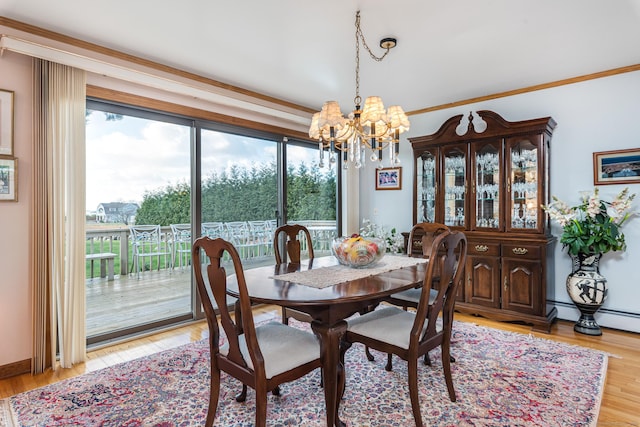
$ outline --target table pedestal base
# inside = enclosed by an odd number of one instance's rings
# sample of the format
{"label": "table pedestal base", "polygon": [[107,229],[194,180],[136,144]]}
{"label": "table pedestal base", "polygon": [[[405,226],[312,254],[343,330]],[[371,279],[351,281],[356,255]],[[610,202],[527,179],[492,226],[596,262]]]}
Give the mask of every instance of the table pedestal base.
{"label": "table pedestal base", "polygon": [[340,347],[341,339],[347,328],[347,323],[343,320],[329,327],[318,322],[314,321],[311,325],[314,332],[320,336],[321,348],[321,354],[323,365],[323,380],[327,412],[326,416],[327,420],[327,426],[338,427],[346,427],[346,423],[339,419],[338,412],[340,399],[344,391],[345,383],[345,378],[344,365],[341,360],[340,355]]}

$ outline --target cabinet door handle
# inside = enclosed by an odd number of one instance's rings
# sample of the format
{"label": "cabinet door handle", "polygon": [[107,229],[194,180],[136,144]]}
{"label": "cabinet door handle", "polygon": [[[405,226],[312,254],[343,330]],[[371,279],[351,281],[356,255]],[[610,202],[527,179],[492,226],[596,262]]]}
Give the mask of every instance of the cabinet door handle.
{"label": "cabinet door handle", "polygon": [[507,276],[505,276],[504,279],[504,290],[507,291],[508,289],[508,283]]}
{"label": "cabinet door handle", "polygon": [[487,252],[488,250],[488,246],[484,245],[476,245],[475,248],[476,251],[479,252]]}
{"label": "cabinet door handle", "polygon": [[520,247],[518,247],[512,249],[512,252],[517,255],[525,255],[527,252],[528,254],[528,249]]}
{"label": "cabinet door handle", "polygon": [[510,178],[508,178],[507,181],[507,193],[510,193],[511,191],[511,187]]}

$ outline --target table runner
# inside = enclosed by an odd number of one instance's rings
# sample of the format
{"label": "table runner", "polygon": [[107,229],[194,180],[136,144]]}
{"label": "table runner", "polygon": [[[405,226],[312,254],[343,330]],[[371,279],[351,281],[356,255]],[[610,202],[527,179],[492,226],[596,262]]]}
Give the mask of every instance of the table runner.
{"label": "table runner", "polygon": [[387,255],[380,261],[369,268],[352,268],[342,265],[338,265],[298,272],[288,273],[269,277],[319,289],[354,280],[406,267],[429,261],[428,259],[403,256],[393,256]]}

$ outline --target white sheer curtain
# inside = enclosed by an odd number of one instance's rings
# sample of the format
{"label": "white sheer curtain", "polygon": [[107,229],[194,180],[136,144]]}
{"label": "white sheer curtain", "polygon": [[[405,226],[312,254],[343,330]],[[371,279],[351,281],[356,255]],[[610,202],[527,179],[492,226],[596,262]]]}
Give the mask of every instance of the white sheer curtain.
{"label": "white sheer curtain", "polygon": [[56,348],[59,354],[60,366],[66,368],[86,359],[85,307],[85,130],[86,78],[85,71],[34,58],[34,126],[35,130],[34,153],[34,248],[33,252],[34,272],[34,341],[33,372],[41,372],[50,366],[55,369]]}

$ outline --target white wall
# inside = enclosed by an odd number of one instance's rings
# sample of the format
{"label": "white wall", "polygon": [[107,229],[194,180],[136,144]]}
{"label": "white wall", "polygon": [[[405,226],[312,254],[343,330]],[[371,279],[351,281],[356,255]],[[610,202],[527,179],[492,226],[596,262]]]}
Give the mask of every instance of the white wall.
{"label": "white wall", "polygon": [[[640,112],[640,71],[595,80],[448,109],[410,117],[411,123],[410,137],[435,133],[446,119],[459,114],[468,115],[470,111],[493,110],[510,122],[550,116],[558,123],[551,142],[551,193],[570,204],[578,204],[580,190],[593,190],[592,152],[640,147],[636,123]],[[595,319],[603,326],[640,332],[640,281],[636,268],[640,260],[640,215],[626,224],[623,229],[629,247],[625,253],[609,253],[603,257],[600,271],[609,281],[609,297]],[[403,187],[401,191],[375,191],[374,170],[370,163],[361,173],[361,193],[360,202],[361,218],[373,218],[380,224],[408,231],[412,221],[413,162],[409,142],[402,145]],[[558,243],[555,256],[555,295],[560,318],[575,320],[580,315],[566,294],[565,281],[570,271],[570,258]],[[609,185],[599,187],[602,198],[613,198],[624,186]],[[633,208],[640,212],[640,184],[632,184],[629,191],[638,195]],[[555,225],[552,230],[557,237],[562,233]]]}

